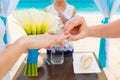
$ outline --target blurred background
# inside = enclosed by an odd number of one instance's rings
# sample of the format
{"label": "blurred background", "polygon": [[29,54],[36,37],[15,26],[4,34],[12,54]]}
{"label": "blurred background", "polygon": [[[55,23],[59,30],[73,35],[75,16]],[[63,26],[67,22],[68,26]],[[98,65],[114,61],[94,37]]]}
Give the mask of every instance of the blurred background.
{"label": "blurred background", "polygon": [[[73,5],[77,10],[77,11],[81,13],[85,12],[88,13],[86,12],[93,13],[98,12],[99,14],[99,11],[93,0],[66,0],[69,4]],[[20,0],[20,1],[16,9],[25,9],[33,7],[38,9],[42,10],[49,5],[52,4],[54,0]],[[117,13],[119,13],[120,12],[120,8],[118,8]]]}

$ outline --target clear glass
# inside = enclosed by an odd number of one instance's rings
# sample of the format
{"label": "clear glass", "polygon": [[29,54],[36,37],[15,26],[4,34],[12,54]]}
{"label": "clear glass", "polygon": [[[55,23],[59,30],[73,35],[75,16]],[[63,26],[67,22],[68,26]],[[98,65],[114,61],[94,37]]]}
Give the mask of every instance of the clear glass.
{"label": "clear glass", "polygon": [[64,62],[64,51],[62,47],[52,47],[51,51],[50,58],[52,64],[63,64]]}

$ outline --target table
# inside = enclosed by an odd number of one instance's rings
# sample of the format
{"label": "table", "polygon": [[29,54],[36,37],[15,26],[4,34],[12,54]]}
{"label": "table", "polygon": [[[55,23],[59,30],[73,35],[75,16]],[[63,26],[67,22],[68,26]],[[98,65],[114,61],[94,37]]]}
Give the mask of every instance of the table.
{"label": "table", "polygon": [[65,59],[63,64],[61,65],[49,65],[46,63],[44,63],[43,67],[38,69],[39,75],[38,77],[30,77],[24,76],[23,72],[25,64],[23,62],[21,66],[17,72],[14,78],[14,80],[107,80],[107,79],[103,70],[100,70],[103,72],[96,74],[98,73],[86,74],[74,74],[73,69],[73,63],[72,65],[73,60],[71,55],[67,56],[65,56]]}

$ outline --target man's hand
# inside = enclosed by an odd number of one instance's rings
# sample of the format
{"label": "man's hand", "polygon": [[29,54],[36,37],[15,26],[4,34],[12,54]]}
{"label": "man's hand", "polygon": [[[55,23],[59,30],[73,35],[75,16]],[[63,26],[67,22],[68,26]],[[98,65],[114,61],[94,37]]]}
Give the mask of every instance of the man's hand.
{"label": "man's hand", "polygon": [[83,17],[77,16],[73,18],[72,18],[68,21],[66,22],[64,30],[64,33],[68,35],[69,34],[70,35],[68,39],[69,40],[75,40],[73,41],[78,40],[84,38],[88,36],[88,33],[89,31],[85,21]]}

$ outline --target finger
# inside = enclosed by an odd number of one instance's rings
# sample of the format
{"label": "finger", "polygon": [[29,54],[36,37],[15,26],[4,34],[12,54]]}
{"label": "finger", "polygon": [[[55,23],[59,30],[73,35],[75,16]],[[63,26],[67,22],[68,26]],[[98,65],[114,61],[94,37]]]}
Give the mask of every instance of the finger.
{"label": "finger", "polygon": [[77,35],[71,35],[68,39],[68,40],[75,41],[81,39],[83,39],[85,37],[84,33],[81,33]]}
{"label": "finger", "polygon": [[64,29],[64,33],[67,34],[75,27],[76,27],[83,24],[84,22],[84,18],[79,16],[75,16],[77,17],[72,18],[67,22],[66,23]]}
{"label": "finger", "polygon": [[69,35],[58,35],[60,36],[56,36],[56,42],[59,42],[68,38]]}
{"label": "finger", "polygon": [[64,46],[61,42],[59,42],[57,43],[56,44],[62,47]]}
{"label": "finger", "polygon": [[71,33],[69,32],[75,27],[73,23],[72,23],[68,25],[69,27],[68,29],[67,27],[67,32]]}
{"label": "finger", "polygon": [[74,21],[74,26],[78,26],[83,24],[84,22],[84,18],[82,16],[78,16],[74,18],[73,23]]}
{"label": "finger", "polygon": [[79,40],[79,35],[72,35],[67,39],[73,41]]}
{"label": "finger", "polygon": [[69,26],[70,25],[72,21],[70,20],[66,22],[64,28],[64,33],[66,34],[70,33],[68,32]]}
{"label": "finger", "polygon": [[65,27],[64,32],[66,34],[69,34],[71,30],[75,27],[73,23],[69,23],[66,27],[65,25],[66,29]]}

